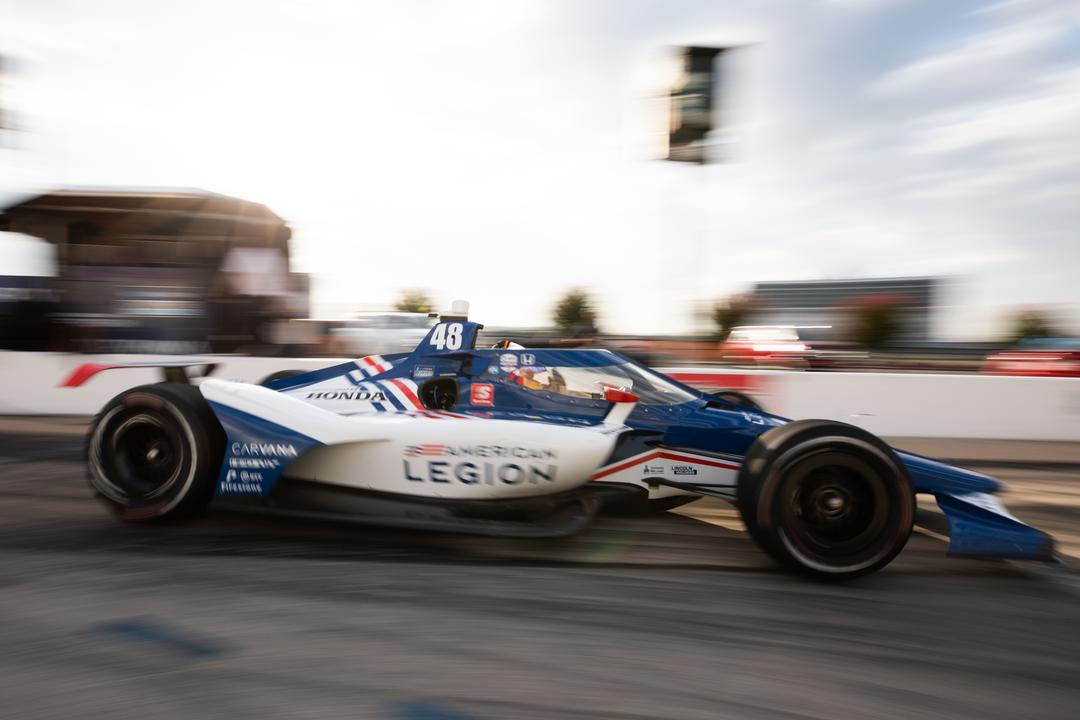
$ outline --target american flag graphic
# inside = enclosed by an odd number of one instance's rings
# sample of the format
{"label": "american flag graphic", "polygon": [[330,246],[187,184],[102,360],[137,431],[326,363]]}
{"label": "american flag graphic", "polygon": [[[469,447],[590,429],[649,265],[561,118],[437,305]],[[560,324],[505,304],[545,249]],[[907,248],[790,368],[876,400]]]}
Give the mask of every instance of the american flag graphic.
{"label": "american flag graphic", "polygon": [[440,456],[445,454],[449,446],[440,444],[423,444],[408,446],[405,448],[404,455],[409,457],[424,456]]}

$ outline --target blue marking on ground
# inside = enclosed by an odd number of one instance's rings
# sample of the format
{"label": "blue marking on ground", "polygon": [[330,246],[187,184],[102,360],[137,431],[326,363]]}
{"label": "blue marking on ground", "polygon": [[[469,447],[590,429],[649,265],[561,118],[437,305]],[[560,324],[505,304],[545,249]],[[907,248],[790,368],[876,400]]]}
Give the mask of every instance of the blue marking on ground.
{"label": "blue marking on ground", "polygon": [[151,644],[194,658],[201,658],[221,655],[225,648],[219,643],[197,637],[180,629],[172,628],[150,618],[138,617],[99,623],[90,628],[94,631],[118,638]]}

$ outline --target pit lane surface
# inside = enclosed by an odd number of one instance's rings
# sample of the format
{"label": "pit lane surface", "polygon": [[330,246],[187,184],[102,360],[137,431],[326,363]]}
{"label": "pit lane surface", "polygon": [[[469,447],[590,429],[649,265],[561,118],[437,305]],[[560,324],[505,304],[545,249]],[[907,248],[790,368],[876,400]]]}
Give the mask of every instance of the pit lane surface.
{"label": "pit lane surface", "polygon": [[721,503],[698,503],[652,520],[604,519],[579,537],[556,541],[511,541],[377,530],[215,512],[191,525],[159,528],[121,526],[88,497],[80,462],[82,421],[0,421],[0,712],[2,718],[269,717],[386,718],[392,720],[485,720],[501,718],[1072,718],[1080,704],[1080,578],[1075,574],[1080,503],[1080,464],[1069,447],[1024,444],[988,462],[985,448],[957,443],[910,449],[961,459],[1010,483],[1009,509],[1064,540],[1065,567],[947,558],[934,532],[918,532],[895,564],[873,577],[839,587],[812,583],[776,570],[745,536],[734,512]]}

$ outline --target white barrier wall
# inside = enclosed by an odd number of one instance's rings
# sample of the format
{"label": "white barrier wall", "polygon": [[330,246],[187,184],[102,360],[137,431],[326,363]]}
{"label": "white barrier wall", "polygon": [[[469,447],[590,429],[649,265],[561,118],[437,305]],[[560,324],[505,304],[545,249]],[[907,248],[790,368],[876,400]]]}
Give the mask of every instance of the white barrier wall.
{"label": "white barrier wall", "polygon": [[[0,415],[75,415],[94,414],[111,398],[129,387],[163,380],[161,370],[154,368],[129,368],[110,370],[97,374],[79,388],[58,387],[78,367],[87,363],[112,363],[166,361],[182,359],[176,356],[120,355],[83,355],[0,351]],[[278,370],[289,369],[313,370],[342,362],[342,359],[306,359],[232,356],[198,356],[198,358],[219,364],[212,377],[255,382]]]}
{"label": "white barrier wall", "polygon": [[883,436],[1080,441],[1080,379],[1006,377],[982,375],[882,373],[836,373],[726,370],[715,368],[669,368],[662,371],[695,386],[735,388],[757,399],[767,411],[790,418],[825,418],[851,423]]}
{"label": "white barrier wall", "polygon": [[[824,373],[679,367],[661,370],[692,385],[742,390],[759,401],[768,411],[790,418],[827,418],[852,423],[880,435],[895,437],[928,437],[1080,441],[1080,379],[998,377],[975,375],[860,373]],[[0,352],[0,415],[82,415],[96,413],[109,398],[129,387],[161,380],[161,371],[150,367],[103,371],[78,388],[58,387],[78,366],[88,363],[152,362],[154,356]],[[286,369],[316,369],[338,363],[343,359],[304,359],[226,356],[202,356],[219,365],[214,377],[255,382],[275,371]],[[176,360],[176,356],[156,356],[162,360]]]}

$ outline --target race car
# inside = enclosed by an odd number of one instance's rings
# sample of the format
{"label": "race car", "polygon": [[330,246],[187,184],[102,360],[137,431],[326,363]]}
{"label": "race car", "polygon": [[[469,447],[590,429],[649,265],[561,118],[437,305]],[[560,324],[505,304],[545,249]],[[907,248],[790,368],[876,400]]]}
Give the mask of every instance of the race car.
{"label": "race car", "polygon": [[[932,494],[949,521],[951,554],[1049,560],[1054,549],[1051,537],[1011,516],[994,495],[1002,486],[990,477],[898,450],[856,426],[828,420],[787,420],[722,396],[707,396],[609,349],[530,349],[508,342],[486,350],[475,346],[480,325],[467,318],[467,306],[441,317],[411,353],[366,357],[310,372],[281,372],[259,385],[191,375],[206,359],[165,364],[167,381],[128,389],[106,404],[90,427],[85,448],[91,488],[126,521],[159,521],[191,517],[213,501],[258,511],[401,527],[513,537],[567,536],[585,527],[601,509],[635,512],[663,511],[708,495],[734,502],[752,538],[779,563],[819,578],[848,579],[882,569],[902,550],[914,526],[916,493]],[[80,367],[66,385],[80,385],[111,365]]]}

